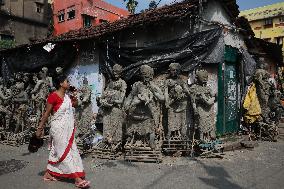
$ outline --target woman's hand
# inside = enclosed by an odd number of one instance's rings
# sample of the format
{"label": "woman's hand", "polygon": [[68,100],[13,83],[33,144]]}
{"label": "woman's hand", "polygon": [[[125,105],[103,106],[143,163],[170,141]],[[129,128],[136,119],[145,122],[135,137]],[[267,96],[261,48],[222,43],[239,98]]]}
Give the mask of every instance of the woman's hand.
{"label": "woman's hand", "polygon": [[43,137],[44,135],[44,128],[40,127],[38,127],[36,133],[36,137],[39,139]]}

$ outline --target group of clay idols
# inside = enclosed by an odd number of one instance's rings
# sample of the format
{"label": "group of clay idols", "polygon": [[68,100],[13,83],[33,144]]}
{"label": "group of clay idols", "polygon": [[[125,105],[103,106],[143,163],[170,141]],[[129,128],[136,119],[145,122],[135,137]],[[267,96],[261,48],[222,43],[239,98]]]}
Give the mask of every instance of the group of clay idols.
{"label": "group of clay idols", "polygon": [[[252,81],[255,86],[256,98],[253,102],[253,97],[249,95],[246,96],[250,99],[244,108],[244,120],[243,125],[247,128],[249,128],[250,136],[253,139],[258,139],[272,141],[276,141],[279,134],[278,129],[278,125],[282,116],[283,116],[284,108],[280,100],[284,98],[281,93],[277,88],[276,81],[271,78],[271,74],[266,70],[268,70],[268,66],[264,59],[265,58],[259,58],[259,66],[256,70],[253,76]],[[278,73],[278,76],[281,78],[283,73]],[[258,109],[258,105],[260,109],[260,113]]]}
{"label": "group of clay idols", "polygon": [[181,65],[178,63],[170,63],[168,71],[168,77],[164,80],[159,79],[155,81],[153,68],[147,65],[142,65],[140,68],[141,81],[137,81],[132,86],[129,94],[126,98],[127,85],[125,81],[121,78],[123,67],[117,64],[113,66],[113,78],[106,87],[101,97],[97,99],[100,110],[103,116],[103,142],[109,145],[113,151],[122,147],[149,147],[152,149],[157,149],[161,147],[162,141],[169,140],[189,140],[193,131],[200,141],[206,142],[211,141],[215,138],[215,124],[214,105],[216,97],[207,85],[208,77],[208,72],[202,69],[196,71],[196,80],[194,84],[189,86],[186,80],[182,79],[181,74]]}
{"label": "group of clay idols", "polygon": [[[33,130],[32,128],[36,128],[39,123],[41,116],[45,109],[46,101],[48,95],[55,90],[52,83],[52,77],[48,76],[50,75],[47,67],[43,67],[39,73],[29,73],[17,72],[11,77],[5,80],[1,76],[0,78],[0,128],[1,140],[22,140],[25,135]],[[82,132],[86,132],[83,125],[89,125],[93,118],[91,107],[91,90],[86,79],[84,79],[82,87],[78,91],[79,107],[76,116],[80,118],[82,114],[87,115],[77,124]],[[55,76],[63,73],[63,69],[59,66],[53,75]],[[87,113],[84,111],[88,110]]]}
{"label": "group of clay idols", "polygon": [[48,68],[44,67],[39,73],[29,73],[17,72],[7,79],[0,78],[0,102],[1,130],[14,133],[19,133],[23,132],[27,130],[34,124],[38,123],[41,115],[44,110],[45,106],[46,98],[49,93],[49,89],[51,80],[48,76]]}

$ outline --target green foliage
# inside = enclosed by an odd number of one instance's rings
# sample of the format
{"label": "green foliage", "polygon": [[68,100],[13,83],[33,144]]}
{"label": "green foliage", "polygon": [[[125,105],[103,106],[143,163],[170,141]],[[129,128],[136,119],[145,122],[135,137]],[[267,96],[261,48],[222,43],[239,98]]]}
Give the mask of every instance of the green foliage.
{"label": "green foliage", "polygon": [[157,7],[157,2],[155,1],[151,1],[149,4],[149,9],[156,9]]}
{"label": "green foliage", "polygon": [[[130,12],[132,13],[130,14],[134,14],[135,12],[135,10],[138,5],[138,1],[132,0],[124,0],[124,2],[127,2],[126,6],[129,11]],[[143,13],[147,11],[152,10],[157,8],[161,1],[162,0],[151,0],[149,4],[149,8],[144,10],[141,10],[140,13]]]}
{"label": "green foliage", "polygon": [[126,7],[131,14],[135,14],[136,7],[138,6],[138,1],[134,0],[124,0],[124,2],[127,2]]}
{"label": "green foliage", "polygon": [[15,41],[13,40],[0,40],[0,49],[12,48],[15,47]]}

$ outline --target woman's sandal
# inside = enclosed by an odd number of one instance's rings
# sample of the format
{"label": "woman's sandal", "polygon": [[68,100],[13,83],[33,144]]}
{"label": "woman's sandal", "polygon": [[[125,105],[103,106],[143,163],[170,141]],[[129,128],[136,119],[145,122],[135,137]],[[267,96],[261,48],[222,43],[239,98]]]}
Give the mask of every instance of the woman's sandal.
{"label": "woman's sandal", "polygon": [[75,183],[75,186],[79,188],[89,188],[90,186],[90,181],[83,180],[83,181],[79,183]]}

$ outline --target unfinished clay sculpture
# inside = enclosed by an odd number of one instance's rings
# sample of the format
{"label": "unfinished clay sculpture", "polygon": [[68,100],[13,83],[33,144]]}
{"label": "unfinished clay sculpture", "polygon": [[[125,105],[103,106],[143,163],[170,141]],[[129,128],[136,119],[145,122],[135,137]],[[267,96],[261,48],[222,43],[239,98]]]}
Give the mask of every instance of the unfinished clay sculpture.
{"label": "unfinished clay sculpture", "polygon": [[269,97],[272,95],[270,94],[272,91],[272,86],[269,82],[270,75],[267,70],[267,64],[265,63],[263,58],[261,58],[259,67],[256,71],[253,78],[255,83],[257,96],[261,107],[261,112],[263,120],[265,123],[269,123],[269,115],[270,109],[268,104],[269,100]]}
{"label": "unfinished clay sculpture", "polygon": [[78,128],[79,132],[81,135],[86,134],[89,132],[93,118],[92,105],[91,98],[92,92],[90,86],[89,86],[87,78],[85,77],[83,80],[83,84],[81,88],[79,88],[78,93],[78,106],[76,109],[77,118],[78,124]]}
{"label": "unfinished clay sculpture", "polygon": [[7,97],[6,92],[4,86],[4,81],[2,77],[0,77],[0,113],[3,119],[1,120],[3,120],[2,124],[6,127],[1,129],[7,129],[9,128],[9,124],[12,117],[12,115],[11,111],[9,111],[7,107],[9,107],[10,106],[6,106],[8,105],[4,103],[13,97],[11,96],[12,95],[8,96]]}
{"label": "unfinished clay sculpture", "polygon": [[117,64],[113,66],[113,80],[110,81],[99,100],[102,109],[103,119],[103,133],[104,141],[112,145],[112,149],[116,149],[121,145],[122,137],[122,127],[124,120],[125,116],[123,109],[123,103],[125,98],[127,86],[126,82],[121,78],[123,67]]}
{"label": "unfinished clay sculpture", "polygon": [[142,77],[142,81],[143,82],[139,81],[133,84],[131,93],[129,95],[126,100],[125,108],[128,113],[126,127],[126,134],[128,138],[127,146],[149,146],[153,149],[156,145],[155,137],[156,139],[156,132],[159,126],[160,102],[164,100],[164,96],[160,88],[152,81],[154,76],[154,69],[147,65],[140,66],[140,72]]}
{"label": "unfinished clay sculpture", "polygon": [[208,77],[208,72],[205,70],[198,70],[196,73],[196,84],[195,84],[190,87],[190,91],[192,99],[192,104],[194,112],[194,122],[195,128],[198,132],[200,136],[201,141],[206,143],[210,141],[215,138],[215,119],[214,108],[215,96],[207,85]]}
{"label": "unfinished clay sculpture", "polygon": [[168,125],[167,130],[167,138],[169,139],[172,137],[182,138],[186,137],[187,127],[188,123],[187,122],[187,114],[188,106],[187,108],[189,93],[187,83],[183,80],[181,79],[179,75],[181,70],[181,67],[179,63],[173,63],[169,65],[169,76],[164,85],[165,87],[165,104],[167,111],[168,116],[167,125]]}

